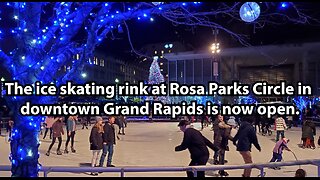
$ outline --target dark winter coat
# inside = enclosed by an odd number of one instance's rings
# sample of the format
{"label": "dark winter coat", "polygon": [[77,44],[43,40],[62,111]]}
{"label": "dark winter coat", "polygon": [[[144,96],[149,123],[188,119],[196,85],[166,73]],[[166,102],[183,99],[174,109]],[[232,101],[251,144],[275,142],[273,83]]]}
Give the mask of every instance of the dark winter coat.
{"label": "dark winter coat", "polygon": [[107,143],[109,145],[116,144],[115,137],[115,131],[114,126],[108,123],[107,122],[104,126],[103,141],[103,143]]}
{"label": "dark winter coat", "polygon": [[221,134],[220,129],[222,129],[218,127],[220,126],[218,125],[220,121],[217,119],[213,122],[213,126],[214,136],[213,134],[214,145],[219,146],[220,146],[221,140]]}
{"label": "dark winter coat", "polygon": [[213,144],[197,130],[193,128],[189,128],[185,130],[183,140],[180,146],[175,147],[175,151],[182,151],[186,149],[188,149],[191,155],[191,159],[194,160],[201,159],[199,158],[205,157],[209,157],[209,152],[207,146],[216,151],[218,150],[218,147]]}
{"label": "dark winter coat", "polygon": [[[242,122],[237,133],[233,139],[233,143],[236,144],[237,150],[238,151],[251,151],[251,145],[254,144],[254,145],[260,152],[261,148],[260,145],[259,145],[257,137],[253,127],[251,123],[245,121],[243,122]],[[236,143],[237,141],[237,145]]]}
{"label": "dark winter coat", "polygon": [[103,136],[102,138],[103,133],[99,133],[97,127],[93,127],[91,131],[90,137],[89,138],[90,146],[90,150],[99,150],[103,149]]}
{"label": "dark winter coat", "polygon": [[220,148],[224,150],[229,151],[228,141],[231,140],[233,140],[233,137],[230,135],[232,127],[231,129],[231,127],[229,128],[225,128],[220,130],[221,134],[221,138],[222,136],[221,141]]}
{"label": "dark winter coat", "polygon": [[53,123],[52,127],[53,133],[53,138],[62,137],[60,136],[64,135],[63,125],[62,121],[58,120],[57,121]]}
{"label": "dark winter coat", "polygon": [[302,138],[311,138],[309,139],[314,140],[314,135],[316,135],[316,128],[314,123],[308,120],[306,120],[303,125],[302,128]]}

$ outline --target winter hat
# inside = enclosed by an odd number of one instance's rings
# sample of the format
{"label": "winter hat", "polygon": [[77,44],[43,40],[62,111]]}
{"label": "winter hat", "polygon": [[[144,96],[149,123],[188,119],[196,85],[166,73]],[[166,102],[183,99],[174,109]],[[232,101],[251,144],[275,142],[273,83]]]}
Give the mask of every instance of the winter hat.
{"label": "winter hat", "polygon": [[102,117],[100,116],[96,116],[96,122],[103,121]]}
{"label": "winter hat", "polygon": [[230,116],[230,117],[227,122],[227,124],[233,126],[237,126],[237,124],[235,120],[234,116]]}
{"label": "winter hat", "polygon": [[281,139],[286,143],[290,142],[289,141],[289,139],[288,139],[284,137],[284,138]]}

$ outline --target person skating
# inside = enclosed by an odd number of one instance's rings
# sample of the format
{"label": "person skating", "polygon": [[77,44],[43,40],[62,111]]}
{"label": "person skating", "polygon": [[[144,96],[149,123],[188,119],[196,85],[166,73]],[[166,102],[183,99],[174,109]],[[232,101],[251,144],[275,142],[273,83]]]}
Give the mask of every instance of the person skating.
{"label": "person skating", "polygon": [[82,116],[81,119],[82,129],[86,128],[87,129],[88,129],[87,118],[86,116]]}
{"label": "person skating", "polygon": [[[99,160],[99,156],[101,151],[103,148],[103,138],[102,136],[104,131],[103,130],[103,121],[102,117],[98,116],[97,118],[96,116],[96,122],[92,128],[89,139],[90,145],[90,150],[91,150],[93,155],[92,158],[91,163],[91,167],[96,167]],[[91,172],[91,175],[98,175],[98,173],[96,172]]]}
{"label": "person skating", "polygon": [[107,124],[106,122],[103,129],[104,130],[103,137],[103,152],[101,156],[99,166],[102,167],[104,163],[106,155],[108,154],[107,163],[107,167],[115,167],[115,166],[111,164],[113,155],[114,145],[116,144],[115,133],[114,125],[113,125],[115,121],[115,117],[113,116],[109,117]]}
{"label": "person skating", "polygon": [[[269,161],[272,162],[281,162],[282,158],[283,151],[284,149],[288,151],[292,151],[288,148],[288,145],[289,139],[285,138],[282,138],[282,139],[278,141],[275,145],[275,146],[273,150],[273,155],[271,160]],[[280,167],[275,167],[271,169],[280,170]]]}
{"label": "person skating", "polygon": [[59,142],[57,150],[57,155],[62,155],[62,151],[61,153],[60,149],[62,142],[62,135],[64,135],[63,125],[62,118],[63,117],[57,117],[56,116],[55,121],[52,126],[53,134],[52,143],[50,145],[48,150],[46,154],[48,157],[50,154],[50,152],[52,148],[55,143],[55,142],[57,138]]}
{"label": "person skating", "polygon": [[[182,151],[186,149],[188,149],[191,155],[191,161],[189,165],[189,166],[206,165],[207,162],[209,158],[209,152],[207,146],[211,148],[211,149],[215,151],[219,149],[212,143],[197,130],[191,127],[190,126],[190,122],[185,120],[183,120],[179,122],[178,126],[183,133],[184,131],[184,136],[181,145],[175,147],[175,151]],[[205,177],[205,175],[204,171],[198,171],[197,177]],[[194,176],[193,172],[189,171],[187,171],[187,176],[190,177],[194,177]]]}
{"label": "person skating", "polygon": [[[220,165],[224,165],[225,163],[225,151],[229,151],[228,141],[231,140],[232,142],[233,138],[233,135],[234,137],[237,132],[236,127],[237,127],[237,123],[236,122],[233,116],[232,116],[231,116],[227,122],[227,125],[229,125],[229,128],[220,128],[221,138],[222,136],[221,142],[219,148],[219,163]],[[218,170],[220,171],[218,172],[220,176],[227,176],[229,175],[226,171],[222,170]],[[220,122],[223,123],[223,122],[224,121]]]}
{"label": "person skating", "polygon": [[[251,145],[254,144],[254,145],[261,153],[261,148],[258,141],[256,134],[252,125],[253,120],[253,116],[243,116],[241,124],[237,133],[233,139],[233,144],[236,145],[236,150],[239,151],[242,156],[246,165],[252,163],[251,149]],[[243,177],[250,177],[251,173],[251,168],[247,168],[249,169],[244,169]]]}
{"label": "person skating", "polygon": [[282,139],[284,136],[285,138],[284,132],[286,128],[287,130],[287,128],[284,118],[281,116],[276,116],[275,122],[275,126],[274,128],[276,131],[276,142],[280,141],[279,140],[280,134]]}
{"label": "person skating", "polygon": [[215,166],[216,165],[219,164],[219,160],[218,159],[219,155],[219,151],[221,143],[222,138],[221,133],[222,135],[221,131],[226,128],[230,128],[231,127],[224,122],[224,117],[220,115],[217,115],[213,124],[214,132],[214,141],[213,143],[219,148],[218,150],[214,152],[214,157],[213,157]]}
{"label": "person skating", "polygon": [[122,115],[120,115],[119,120],[119,130],[118,134],[123,135],[125,135],[125,130],[124,132],[126,124],[125,121],[125,117]]}
{"label": "person skating", "polygon": [[301,140],[303,141],[303,148],[310,148],[315,149],[314,138],[314,137],[316,134],[316,128],[315,124],[311,121],[306,119],[303,123],[302,130],[302,136]]}
{"label": "person skating", "polygon": [[68,144],[71,138],[71,152],[74,153],[77,151],[74,148],[74,140],[76,129],[76,124],[77,116],[70,116],[67,121],[67,141],[66,141],[64,153],[69,153],[68,148]]}
{"label": "person skating", "polygon": [[52,139],[52,126],[55,121],[53,116],[47,116],[45,120],[45,124],[46,128],[43,138],[44,139],[45,139],[49,130],[50,130],[50,139]]}

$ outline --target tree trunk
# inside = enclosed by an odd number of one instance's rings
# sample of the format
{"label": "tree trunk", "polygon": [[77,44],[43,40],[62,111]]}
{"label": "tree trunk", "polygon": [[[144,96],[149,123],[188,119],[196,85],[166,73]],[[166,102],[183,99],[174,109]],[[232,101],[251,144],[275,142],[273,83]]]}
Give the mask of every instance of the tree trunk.
{"label": "tree trunk", "polygon": [[40,165],[38,163],[39,154],[38,152],[38,148],[40,144],[39,142],[38,135],[40,128],[40,117],[25,116],[21,116],[19,110],[21,103],[26,101],[19,100],[19,103],[17,103],[13,106],[11,106],[13,114],[12,115],[14,123],[12,131],[11,151],[10,159],[12,163],[11,173],[12,171],[12,177],[37,177],[38,175]]}

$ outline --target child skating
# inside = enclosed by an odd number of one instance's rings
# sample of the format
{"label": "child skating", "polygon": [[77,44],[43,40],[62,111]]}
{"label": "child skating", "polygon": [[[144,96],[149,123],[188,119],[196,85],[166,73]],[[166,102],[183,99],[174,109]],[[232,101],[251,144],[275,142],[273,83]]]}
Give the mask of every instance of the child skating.
{"label": "child skating", "polygon": [[[276,143],[274,148],[273,151],[273,156],[271,160],[269,161],[272,162],[280,162],[282,159],[283,150],[291,151],[288,147],[288,145],[289,139],[288,139],[284,137]],[[280,167],[274,167],[271,169],[280,170]]]}

